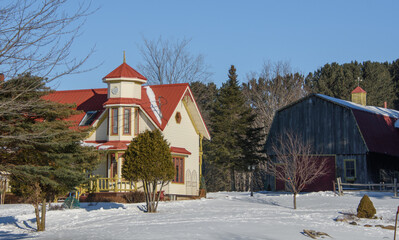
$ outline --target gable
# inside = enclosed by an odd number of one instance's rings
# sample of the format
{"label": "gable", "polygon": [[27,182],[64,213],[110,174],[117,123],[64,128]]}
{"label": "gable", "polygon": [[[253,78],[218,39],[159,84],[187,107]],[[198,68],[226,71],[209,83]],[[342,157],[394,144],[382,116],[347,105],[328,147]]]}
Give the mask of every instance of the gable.
{"label": "gable", "polygon": [[277,111],[272,124],[266,144],[267,153],[273,153],[271,148],[278,136],[288,132],[292,132],[299,135],[304,141],[310,143],[314,152],[318,154],[366,154],[367,148],[363,140],[355,119],[350,109],[332,103],[314,95],[310,95],[288,106]]}
{"label": "gable", "polygon": [[[165,128],[177,106],[181,102],[183,98],[187,97],[187,101],[190,111],[195,120],[194,122],[195,126],[204,137],[210,138],[208,131],[196,104],[188,84],[184,83],[185,84],[174,84],[147,86],[142,86],[142,100],[133,99],[125,104],[134,104],[140,107],[153,124],[161,130]],[[44,99],[61,103],[76,104],[76,109],[83,112],[73,116],[68,119],[78,125],[88,112],[97,111],[93,123],[99,118],[104,109],[103,105],[106,103],[110,105],[110,101],[107,97],[107,88],[103,89],[89,89],[81,90],[57,91],[43,97]],[[117,99],[115,104],[121,103],[122,99]]]}

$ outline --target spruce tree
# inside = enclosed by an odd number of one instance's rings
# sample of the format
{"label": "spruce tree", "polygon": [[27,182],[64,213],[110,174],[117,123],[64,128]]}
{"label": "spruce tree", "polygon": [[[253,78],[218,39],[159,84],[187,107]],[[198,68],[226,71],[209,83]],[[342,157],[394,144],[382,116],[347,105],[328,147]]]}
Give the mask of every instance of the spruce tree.
{"label": "spruce tree", "polygon": [[399,59],[398,59],[389,64],[389,69],[390,75],[392,78],[393,84],[395,91],[394,109],[399,109]]}
{"label": "spruce tree", "polygon": [[[156,212],[161,194],[157,194],[157,190],[161,193],[163,186],[168,184],[170,180],[174,179],[175,175],[175,169],[173,164],[169,145],[160,131],[156,129],[157,130],[151,131],[147,130],[136,137],[130,143],[128,148],[123,156],[125,160],[122,167],[122,177],[131,181],[141,181],[143,186],[146,199],[147,208],[147,212]],[[156,189],[159,185],[160,189]]]}
{"label": "spruce tree", "polygon": [[211,116],[212,139],[211,141],[209,153],[209,159],[218,166],[224,169],[229,170],[230,174],[230,179],[224,179],[230,182],[230,190],[235,192],[235,171],[247,169],[249,163],[243,160],[246,149],[243,143],[243,139],[245,139],[248,132],[248,128],[252,127],[253,116],[238,83],[236,71],[235,67],[232,65],[229,71],[227,82],[222,85],[218,92],[215,104]]}
{"label": "spruce tree", "polygon": [[[362,63],[358,63],[356,62],[346,63],[341,65],[337,63],[327,64],[313,73],[307,76],[306,81],[312,88],[313,92],[323,94],[337,98],[351,101],[351,92],[356,88],[358,84],[367,92],[367,105],[383,107],[385,102],[387,102],[389,108],[393,108],[398,98],[396,94],[395,86],[396,86],[394,74],[396,69],[387,63],[372,62],[368,61]],[[358,77],[361,81],[357,82]]]}
{"label": "spruce tree", "polygon": [[0,170],[10,173],[12,192],[23,197],[34,206],[37,223],[37,231],[45,231],[46,203],[58,196],[63,195],[71,191],[85,180],[84,170],[92,170],[98,162],[98,154],[94,149],[81,146],[81,141],[87,136],[89,129],[80,129],[73,126],[70,121],[65,121],[70,115],[78,113],[68,105],[43,100],[41,97],[52,92],[45,84],[45,79],[25,74],[5,82],[3,86],[4,94],[0,96],[0,101],[17,101],[20,108],[19,112],[12,111],[8,113],[2,112],[0,128]]}

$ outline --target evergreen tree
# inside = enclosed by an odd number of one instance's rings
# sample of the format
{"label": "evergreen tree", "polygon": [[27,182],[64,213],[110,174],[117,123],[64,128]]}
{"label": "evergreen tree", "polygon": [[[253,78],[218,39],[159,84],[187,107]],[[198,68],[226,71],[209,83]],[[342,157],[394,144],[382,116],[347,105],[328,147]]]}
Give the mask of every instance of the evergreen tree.
{"label": "evergreen tree", "polygon": [[[216,84],[212,83],[205,84],[199,81],[190,83],[190,87],[200,110],[201,114],[211,136],[213,136],[212,128],[211,123],[211,119],[210,115],[214,106],[216,100],[217,90]],[[228,188],[228,185],[226,188],[226,174],[228,177],[228,173],[225,170],[220,168],[214,163],[209,160],[208,152],[210,148],[210,141],[204,138],[203,143],[203,158],[202,171],[207,191],[220,191]]]}
{"label": "evergreen tree", "polygon": [[356,86],[356,79],[361,76],[361,67],[356,61],[349,64],[339,65],[338,63],[326,64],[321,68],[314,72],[314,74],[309,74],[307,77],[307,81],[312,87],[312,92],[319,93],[337,98],[347,100],[351,100],[351,92]]}
{"label": "evergreen tree", "polygon": [[239,86],[235,67],[232,65],[229,71],[228,77],[228,81],[222,85],[218,92],[217,98],[211,115],[212,139],[210,144],[209,159],[218,166],[224,169],[229,170],[230,174],[230,179],[225,179],[224,181],[230,182],[230,190],[235,192],[235,171],[239,170],[240,171],[247,169],[249,163],[244,160],[245,147],[243,143],[247,136],[248,129],[252,127],[253,119],[253,115],[250,108],[247,104],[244,96]]}
{"label": "evergreen tree", "polygon": [[158,191],[162,191],[163,186],[167,185],[170,180],[174,179],[175,175],[175,169],[173,164],[169,145],[159,130],[150,131],[148,130],[140,134],[132,140],[124,155],[125,160],[122,167],[122,177],[131,181],[142,181],[143,186],[146,199],[147,208],[147,212],[156,212],[161,194],[157,194],[157,186],[161,186]]}
{"label": "evergreen tree", "polygon": [[[72,190],[85,180],[84,170],[92,170],[98,162],[97,151],[91,148],[83,147],[80,142],[87,136],[89,129],[82,129],[74,128],[71,122],[65,121],[70,115],[78,113],[68,105],[43,100],[41,97],[51,92],[45,85],[45,79],[27,74],[3,83],[4,94],[0,96],[0,101],[15,100],[23,111],[17,112],[3,113],[1,117],[0,132],[0,160],[1,164],[0,170],[11,173],[11,185],[13,193],[23,197],[34,206],[35,210],[38,231],[45,231],[46,203],[51,200]],[[32,89],[27,92],[27,88]]]}
{"label": "evergreen tree", "polygon": [[[395,106],[393,105],[397,98],[395,94],[395,84],[391,75],[394,72],[392,66],[389,70],[389,64],[367,61],[360,64],[356,62],[346,63],[341,65],[337,63],[327,64],[321,68],[314,72],[314,74],[309,74],[306,79],[307,83],[311,86],[313,92],[323,94],[337,98],[351,101],[351,92],[356,88],[358,84],[367,92],[367,105],[378,106],[383,107],[385,100],[391,108]],[[362,79],[360,83],[356,82],[358,78]]]}
{"label": "evergreen tree", "polygon": [[383,107],[385,101],[391,109],[394,107],[394,101],[396,100],[395,91],[394,85],[388,67],[388,63],[384,63],[365,61],[362,65],[362,76],[363,82],[360,83],[362,87],[367,93],[367,105]]}
{"label": "evergreen tree", "polygon": [[395,109],[399,109],[399,59],[398,59],[389,64],[389,69],[390,75],[392,78],[393,83],[395,91],[395,95],[396,99],[395,98],[394,105]]}

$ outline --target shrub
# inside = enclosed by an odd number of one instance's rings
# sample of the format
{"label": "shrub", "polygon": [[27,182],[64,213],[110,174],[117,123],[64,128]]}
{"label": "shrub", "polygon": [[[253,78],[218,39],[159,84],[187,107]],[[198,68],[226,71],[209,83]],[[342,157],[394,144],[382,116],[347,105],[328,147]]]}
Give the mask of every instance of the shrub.
{"label": "shrub", "polygon": [[122,203],[126,203],[126,199],[124,197],[117,195],[111,195],[113,194],[108,195],[94,194],[89,194],[85,200],[85,202],[107,202]]}
{"label": "shrub", "polygon": [[358,206],[357,211],[357,217],[362,218],[373,218],[376,213],[376,210],[372,202],[368,196],[366,195],[364,195],[361,200]]}
{"label": "shrub", "polygon": [[145,196],[144,192],[140,191],[136,191],[128,193],[124,196],[125,198],[127,203],[136,203],[145,202]]}

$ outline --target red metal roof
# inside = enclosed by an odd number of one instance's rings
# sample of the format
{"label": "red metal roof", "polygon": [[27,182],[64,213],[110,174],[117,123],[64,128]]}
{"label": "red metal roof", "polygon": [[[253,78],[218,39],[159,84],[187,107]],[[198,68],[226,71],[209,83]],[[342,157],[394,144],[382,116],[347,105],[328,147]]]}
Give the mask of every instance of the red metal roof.
{"label": "red metal roof", "polygon": [[[130,144],[130,141],[85,141],[86,144],[92,144],[93,147],[94,145],[97,149],[108,150],[125,150],[127,149],[129,144]],[[170,149],[171,153],[174,153],[187,155],[191,155],[191,151],[190,153],[187,149],[179,147],[175,147],[171,146]]]}
{"label": "red metal roof", "polygon": [[[96,115],[96,119],[104,109],[103,105],[108,104],[116,104],[120,103],[127,104],[135,104],[139,105],[157,126],[162,130],[165,128],[173,113],[189,86],[186,82],[181,84],[172,84],[148,86],[142,87],[142,100],[131,98],[132,99],[123,98],[107,99],[107,89],[92,89],[80,90],[58,91],[45,96],[44,99],[62,103],[76,104],[77,105],[76,109],[84,111],[83,113],[72,116],[68,119],[74,121],[77,125],[82,120],[86,112],[96,110],[100,112]],[[151,104],[156,105],[160,109],[162,117],[160,123],[157,119],[156,113],[151,109]],[[151,102],[147,94],[147,87],[151,88],[155,96],[155,102]]]}
{"label": "red metal roof", "polygon": [[351,93],[366,93],[365,89],[364,91],[360,86],[356,87]]}
{"label": "red metal roof", "polygon": [[104,111],[103,104],[107,99],[107,89],[87,89],[83,90],[61,91],[57,91],[43,97],[43,99],[65,104],[74,104],[76,105],[75,109],[83,112],[76,115],[71,116],[66,120],[73,121],[77,126],[85,115],[87,111],[98,111],[95,118],[96,120],[100,115]]}
{"label": "red metal roof", "polygon": [[191,155],[191,152],[190,152],[184,148],[174,147],[170,147],[170,151],[173,153],[188,155]]}
{"label": "red metal roof", "polygon": [[148,80],[142,75],[134,69],[127,64],[125,63],[123,63],[115,69],[110,73],[103,78],[103,79],[118,78],[136,78],[147,81],[145,80]]}
{"label": "red metal roof", "polygon": [[394,123],[399,119],[391,117],[359,110],[353,109],[352,110],[363,137],[368,148],[370,152],[381,153],[390,155],[395,156],[399,156],[399,129],[394,128]]}
{"label": "red metal roof", "polygon": [[[178,104],[182,98],[185,92],[189,86],[186,82],[181,84],[173,84],[161,85],[147,86],[142,88],[142,99],[140,104],[143,109],[148,115],[152,120],[153,122],[157,124],[162,131],[166,126]],[[161,123],[158,122],[156,114],[151,108],[151,104],[156,104],[160,110],[162,114]],[[148,96],[146,87],[150,87],[154,93],[156,102],[151,102]]]}

